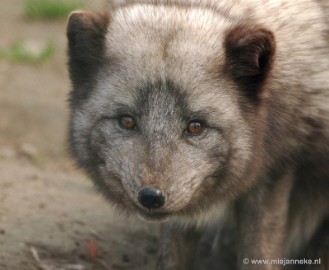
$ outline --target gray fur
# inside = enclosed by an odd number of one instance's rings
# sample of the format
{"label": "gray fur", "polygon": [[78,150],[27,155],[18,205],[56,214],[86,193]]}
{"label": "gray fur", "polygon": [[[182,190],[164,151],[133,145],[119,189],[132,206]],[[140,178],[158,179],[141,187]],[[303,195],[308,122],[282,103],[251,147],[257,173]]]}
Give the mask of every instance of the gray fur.
{"label": "gray fur", "polygon": [[[329,80],[328,3],[305,0],[292,1],[282,0],[246,1],[170,0],[166,1],[141,0],[121,2],[110,11],[109,19],[100,23],[96,16],[79,10],[71,16],[68,28],[70,68],[72,82],[70,140],[72,151],[80,167],[86,170],[102,193],[119,209],[129,213],[135,213],[147,220],[164,222],[162,246],[158,269],[190,269],[191,258],[195,257],[197,242],[183,244],[192,233],[217,224],[219,228],[236,228],[238,258],[236,264],[237,269],[281,269],[280,266],[263,265],[255,266],[242,264],[242,258],[259,258],[298,257],[308,246],[314,235],[329,214]],[[138,192],[145,187],[159,188],[164,194],[166,201],[162,208],[150,211],[138,203]],[[266,54],[263,71],[261,66],[253,66],[253,55],[240,63],[239,55],[230,54],[230,43],[239,51],[244,43]],[[93,55],[85,62],[89,83],[79,79],[79,63],[87,56],[73,54],[77,44]],[[187,136],[184,130],[190,120],[202,120],[207,127],[200,136]],[[133,130],[122,129],[116,121],[119,116],[128,114],[136,118],[137,128]],[[258,46],[240,38],[241,44],[235,44],[240,36],[254,34]],[[260,69],[257,79],[250,80],[249,73]],[[87,30],[86,34],[75,26],[76,20]],[[90,42],[93,32],[97,31],[97,44]],[[79,93],[86,90],[86,84],[89,92],[80,98]]]}

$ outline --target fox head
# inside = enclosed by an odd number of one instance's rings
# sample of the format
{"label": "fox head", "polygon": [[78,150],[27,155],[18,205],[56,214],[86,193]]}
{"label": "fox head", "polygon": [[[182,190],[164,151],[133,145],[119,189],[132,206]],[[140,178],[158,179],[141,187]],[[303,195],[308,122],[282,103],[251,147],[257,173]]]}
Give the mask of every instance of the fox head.
{"label": "fox head", "polygon": [[174,5],[132,5],[119,8],[106,15],[83,11],[71,13],[67,27],[69,66],[72,88],[70,102],[71,114],[69,138],[72,152],[79,166],[85,170],[103,194],[118,208],[138,214],[148,220],[163,220],[175,216],[193,217],[215,205],[227,203],[236,198],[252,186],[262,156],[253,154],[259,150],[264,131],[256,125],[265,117],[266,84],[270,78],[275,46],[274,36],[270,31],[260,26],[235,23],[211,10],[183,9]]}

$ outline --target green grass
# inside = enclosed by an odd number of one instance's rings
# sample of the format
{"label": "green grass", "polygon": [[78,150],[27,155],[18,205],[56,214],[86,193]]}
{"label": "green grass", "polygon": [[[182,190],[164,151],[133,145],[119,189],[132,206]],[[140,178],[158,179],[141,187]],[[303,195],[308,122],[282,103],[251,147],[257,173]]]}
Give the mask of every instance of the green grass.
{"label": "green grass", "polygon": [[12,63],[40,63],[45,61],[49,59],[53,56],[55,49],[54,43],[50,41],[47,43],[41,51],[37,53],[30,50],[28,48],[24,42],[22,41],[16,41],[10,46],[6,49],[0,48],[0,59],[2,59]]}
{"label": "green grass", "polygon": [[72,11],[80,8],[85,6],[81,1],[71,0],[25,0],[25,13],[29,18],[38,19],[55,19],[66,18],[68,14]]}

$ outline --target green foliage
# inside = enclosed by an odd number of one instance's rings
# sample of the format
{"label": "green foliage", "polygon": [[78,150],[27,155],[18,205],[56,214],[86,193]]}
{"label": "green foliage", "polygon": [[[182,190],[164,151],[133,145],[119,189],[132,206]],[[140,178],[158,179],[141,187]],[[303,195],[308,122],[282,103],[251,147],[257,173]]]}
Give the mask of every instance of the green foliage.
{"label": "green foliage", "polygon": [[2,59],[12,63],[40,63],[45,61],[49,59],[53,56],[55,49],[54,43],[50,41],[46,44],[46,45],[40,52],[36,53],[31,50],[29,50],[25,43],[22,41],[17,41],[12,44],[9,48],[5,49],[0,48],[0,59]]}
{"label": "green foliage", "polygon": [[80,8],[84,6],[84,4],[78,1],[72,0],[25,0],[25,14],[29,17],[35,19],[55,19],[66,18],[68,14],[72,11]]}

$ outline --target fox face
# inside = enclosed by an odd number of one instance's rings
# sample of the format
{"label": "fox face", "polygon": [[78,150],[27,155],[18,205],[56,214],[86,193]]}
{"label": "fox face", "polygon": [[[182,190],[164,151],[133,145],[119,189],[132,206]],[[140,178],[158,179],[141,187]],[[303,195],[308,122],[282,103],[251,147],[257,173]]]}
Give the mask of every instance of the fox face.
{"label": "fox face", "polygon": [[[88,173],[102,193],[120,209],[137,214],[145,219],[161,221],[174,216],[194,217],[215,205],[228,203],[248,189],[254,181],[255,169],[261,157],[252,155],[262,136],[262,131],[254,132],[255,119],[261,120],[264,116],[261,104],[264,95],[263,86],[269,76],[275,47],[273,34],[268,30],[255,26],[231,26],[222,19],[216,19],[209,15],[209,20],[217,20],[223,27],[208,33],[193,24],[193,14],[185,18],[184,24],[179,20],[170,26],[159,27],[158,20],[171,20],[169,11],[167,18],[162,8],[152,10],[144,10],[125,15],[119,12],[108,15],[101,15],[83,11],[72,13],[68,25],[69,55],[69,67],[72,84],[71,103],[70,146],[78,164]],[[187,32],[193,28],[195,36],[187,36]]]}

